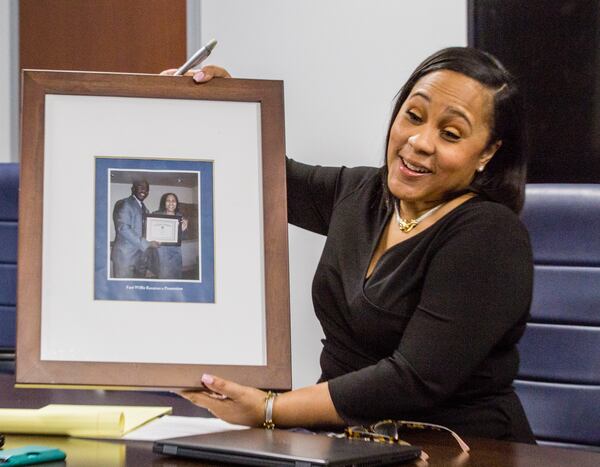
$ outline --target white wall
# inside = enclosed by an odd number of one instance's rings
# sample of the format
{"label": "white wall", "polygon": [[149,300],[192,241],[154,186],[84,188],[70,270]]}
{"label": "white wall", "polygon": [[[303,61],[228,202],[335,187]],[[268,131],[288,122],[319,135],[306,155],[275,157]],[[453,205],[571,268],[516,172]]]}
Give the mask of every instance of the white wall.
{"label": "white wall", "polygon": [[0,5],[0,162],[14,162],[18,160],[18,0],[1,0]]}
{"label": "white wall", "polygon": [[[201,0],[199,31],[188,31],[204,43],[214,37],[220,42],[208,61],[226,67],[234,77],[273,79],[283,79],[285,84],[286,149],[288,155],[301,161],[326,165],[378,165],[382,162],[386,126],[394,96],[415,66],[430,53],[447,46],[467,45],[467,0],[426,0],[412,1],[388,0]],[[314,383],[320,374],[318,363],[322,333],[314,316],[310,294],[311,281],[324,241],[323,237],[289,226],[293,383],[297,387]]]}

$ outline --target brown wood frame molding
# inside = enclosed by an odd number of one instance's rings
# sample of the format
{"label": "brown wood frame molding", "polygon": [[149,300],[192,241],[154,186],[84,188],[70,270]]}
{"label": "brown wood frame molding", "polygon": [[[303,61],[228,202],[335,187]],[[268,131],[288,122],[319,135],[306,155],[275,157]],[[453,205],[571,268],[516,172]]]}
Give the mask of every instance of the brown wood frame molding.
{"label": "brown wood frame molding", "polygon": [[[287,222],[283,88],[282,81],[221,79],[199,86],[188,77],[24,70],[22,76],[22,139],[18,268],[16,382],[21,385],[101,386],[106,387],[179,387],[186,388],[201,387],[200,377],[205,372],[219,375],[251,386],[283,390],[291,388],[291,361]],[[262,366],[84,362],[72,361],[47,361],[40,358],[41,341],[43,225],[45,97],[49,94],[133,97],[250,102],[261,103],[261,123],[264,247],[264,284],[267,364]]]}

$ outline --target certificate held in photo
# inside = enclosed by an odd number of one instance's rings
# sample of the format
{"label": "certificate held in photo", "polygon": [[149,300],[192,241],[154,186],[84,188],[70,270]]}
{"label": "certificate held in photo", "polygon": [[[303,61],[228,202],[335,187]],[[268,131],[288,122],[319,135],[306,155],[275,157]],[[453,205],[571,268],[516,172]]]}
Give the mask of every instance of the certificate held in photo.
{"label": "certificate held in photo", "polygon": [[181,234],[182,230],[181,226],[182,222],[182,216],[178,215],[170,215],[154,214],[150,215],[146,214],[143,219],[143,234],[147,241],[154,241],[158,242],[163,246],[181,246]]}

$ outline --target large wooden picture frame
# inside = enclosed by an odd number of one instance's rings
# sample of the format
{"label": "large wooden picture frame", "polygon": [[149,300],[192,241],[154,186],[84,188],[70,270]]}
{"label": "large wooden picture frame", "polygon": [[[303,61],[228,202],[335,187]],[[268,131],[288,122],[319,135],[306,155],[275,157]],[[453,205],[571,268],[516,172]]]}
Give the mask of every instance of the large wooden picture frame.
{"label": "large wooden picture frame", "polygon": [[[282,81],[219,79],[197,86],[189,77],[24,70],[22,77],[22,120],[17,312],[16,384],[119,388],[200,387],[202,373],[211,373],[258,388],[291,389],[291,368],[283,94]],[[115,251],[121,229],[135,230],[118,211],[127,199],[145,213],[158,212],[160,194],[177,193],[187,225],[182,239],[191,249],[178,251],[180,268],[171,276],[160,276],[146,259],[146,252],[166,247],[145,244],[136,250],[136,265],[143,256],[145,265],[130,276],[117,274]],[[133,192],[138,174],[149,187],[146,200]],[[193,181],[185,187],[186,176]]]}

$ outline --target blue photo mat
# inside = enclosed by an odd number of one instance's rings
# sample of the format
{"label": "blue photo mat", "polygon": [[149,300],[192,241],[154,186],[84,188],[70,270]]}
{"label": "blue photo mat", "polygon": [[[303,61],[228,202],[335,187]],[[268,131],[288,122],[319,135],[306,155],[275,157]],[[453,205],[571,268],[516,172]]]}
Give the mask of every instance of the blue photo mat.
{"label": "blue photo mat", "polygon": [[[189,302],[214,303],[214,228],[213,205],[213,165],[211,161],[136,159],[108,157],[95,157],[95,248],[94,299],[99,300],[113,300],[171,302]],[[201,257],[201,276],[199,281],[147,279],[109,279],[110,258],[109,219],[113,219],[110,211],[109,173],[110,169],[173,172],[182,171],[195,172],[199,173],[200,193],[200,203],[198,207],[200,224],[199,236]]]}

